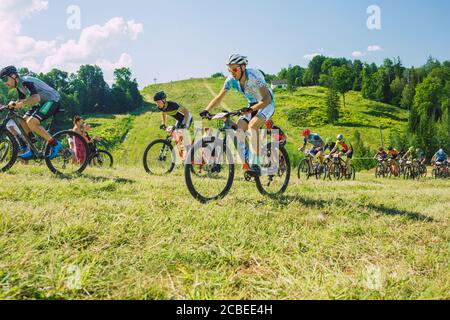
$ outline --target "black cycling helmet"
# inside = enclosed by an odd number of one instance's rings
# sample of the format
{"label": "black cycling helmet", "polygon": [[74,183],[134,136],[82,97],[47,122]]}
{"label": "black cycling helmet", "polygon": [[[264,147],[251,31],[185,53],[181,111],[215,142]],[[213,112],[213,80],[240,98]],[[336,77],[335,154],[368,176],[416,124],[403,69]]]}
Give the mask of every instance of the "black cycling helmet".
{"label": "black cycling helmet", "polygon": [[8,66],[4,68],[0,71],[0,78],[4,78],[6,76],[10,76],[16,74],[18,74],[18,71],[16,67],[14,66]]}
{"label": "black cycling helmet", "polygon": [[394,147],[393,146],[389,146],[388,150],[391,151],[395,150],[394,149]]}
{"label": "black cycling helmet", "polygon": [[156,93],[154,97],[154,101],[157,102],[155,101],[165,100],[167,98],[167,94],[166,96],[165,92],[161,91],[161,92]]}

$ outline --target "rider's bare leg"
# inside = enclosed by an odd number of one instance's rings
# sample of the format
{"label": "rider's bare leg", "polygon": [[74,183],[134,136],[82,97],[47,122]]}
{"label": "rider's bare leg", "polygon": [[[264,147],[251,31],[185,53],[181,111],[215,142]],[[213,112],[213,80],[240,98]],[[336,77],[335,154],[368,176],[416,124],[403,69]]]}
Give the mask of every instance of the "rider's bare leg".
{"label": "rider's bare leg", "polygon": [[48,142],[53,138],[49,135],[49,134],[41,125],[40,121],[37,119],[33,117],[32,117],[27,120],[27,124],[29,128],[30,129]]}
{"label": "rider's bare leg", "polygon": [[31,132],[31,130],[28,125],[27,122],[30,118],[29,116],[24,116],[24,118],[19,118],[18,120],[19,124],[28,136]]}
{"label": "rider's bare leg", "polygon": [[255,116],[250,122],[248,127],[251,144],[250,148],[253,156],[253,162],[255,162],[251,164],[256,164],[260,165],[259,161],[256,160],[259,159],[260,151],[260,145],[259,140],[260,134],[260,130],[263,126],[265,124],[265,120],[259,116]]}

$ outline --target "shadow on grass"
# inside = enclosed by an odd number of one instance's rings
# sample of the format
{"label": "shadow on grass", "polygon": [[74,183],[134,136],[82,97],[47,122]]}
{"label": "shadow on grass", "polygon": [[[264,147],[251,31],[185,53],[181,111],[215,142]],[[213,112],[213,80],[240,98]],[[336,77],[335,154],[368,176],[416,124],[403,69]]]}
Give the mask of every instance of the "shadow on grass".
{"label": "shadow on grass", "polygon": [[399,117],[387,112],[377,111],[374,110],[369,112],[363,112],[366,114],[370,116],[376,117],[385,118],[400,122],[404,122],[408,120],[407,119]]}
{"label": "shadow on grass", "polygon": [[379,127],[372,125],[365,125],[360,123],[350,122],[341,122],[337,124],[337,126],[342,127],[359,128],[379,128]]}
{"label": "shadow on grass", "polygon": [[90,180],[90,181],[95,183],[102,182],[112,182],[120,184],[133,184],[137,182],[134,180],[122,178],[111,178],[86,174],[81,174],[83,175],[60,176],[60,175],[56,176],[57,179],[63,180],[67,180],[69,181],[82,178]]}
{"label": "shadow on grass", "polygon": [[[309,208],[317,208],[322,209],[333,205],[342,206],[346,206],[346,201],[340,198],[333,200],[328,200],[314,199],[291,195],[285,195],[281,196],[272,198],[277,204],[286,205],[290,203],[295,202]],[[434,222],[434,219],[420,213],[411,211],[394,208],[390,208],[383,205],[368,204],[368,205],[359,204],[358,207],[361,209],[369,209],[380,213],[385,215],[392,216],[403,216],[410,220],[416,221],[429,222]]]}
{"label": "shadow on grass", "polygon": [[363,207],[368,208],[371,210],[376,211],[383,214],[393,216],[404,216],[411,220],[427,222],[434,222],[434,219],[425,215],[415,212],[405,210],[401,210],[396,208],[389,208],[383,205],[376,205],[370,204],[366,206],[360,206]]}

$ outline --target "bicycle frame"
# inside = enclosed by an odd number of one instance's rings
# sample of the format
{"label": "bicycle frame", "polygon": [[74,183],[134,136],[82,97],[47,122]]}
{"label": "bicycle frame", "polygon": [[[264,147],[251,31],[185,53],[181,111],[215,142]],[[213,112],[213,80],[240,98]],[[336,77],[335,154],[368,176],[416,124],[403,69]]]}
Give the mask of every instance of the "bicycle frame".
{"label": "bicycle frame", "polygon": [[[19,119],[17,112],[13,111],[14,110],[9,110],[7,115],[4,120],[0,126],[0,130],[2,131],[4,130],[8,130],[7,125],[7,123],[11,120],[15,123],[20,132],[19,133],[28,145],[38,160],[39,159],[45,159],[44,152],[45,145],[42,150],[38,150],[24,130],[20,124]],[[16,139],[18,138],[14,135]]]}

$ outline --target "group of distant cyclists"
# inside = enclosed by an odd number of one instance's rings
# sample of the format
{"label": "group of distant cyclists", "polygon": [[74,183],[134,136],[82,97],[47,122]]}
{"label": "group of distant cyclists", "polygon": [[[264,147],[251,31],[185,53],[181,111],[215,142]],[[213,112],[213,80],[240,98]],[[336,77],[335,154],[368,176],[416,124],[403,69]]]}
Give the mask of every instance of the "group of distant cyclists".
{"label": "group of distant cyclists", "polygon": [[[374,157],[380,164],[383,169],[383,173],[391,172],[395,175],[399,175],[403,172],[406,165],[416,165],[420,167],[424,167],[428,164],[426,154],[419,148],[411,147],[407,150],[403,149],[399,151],[392,146],[388,146],[387,152],[384,147],[380,147]],[[443,148],[440,148],[431,159],[431,165],[436,168],[442,168],[444,174],[448,176],[450,172],[450,158]]]}

